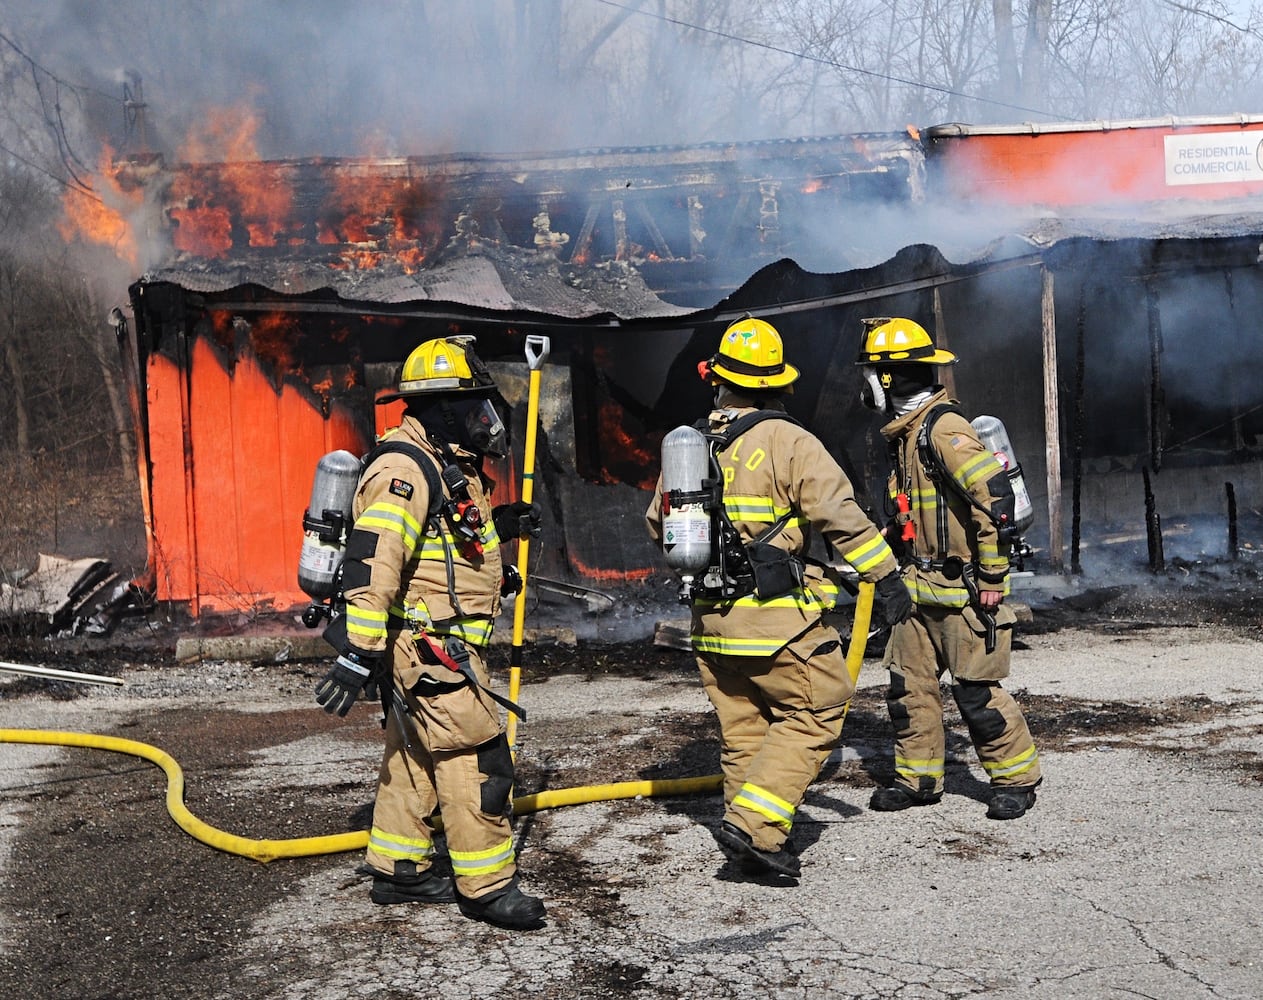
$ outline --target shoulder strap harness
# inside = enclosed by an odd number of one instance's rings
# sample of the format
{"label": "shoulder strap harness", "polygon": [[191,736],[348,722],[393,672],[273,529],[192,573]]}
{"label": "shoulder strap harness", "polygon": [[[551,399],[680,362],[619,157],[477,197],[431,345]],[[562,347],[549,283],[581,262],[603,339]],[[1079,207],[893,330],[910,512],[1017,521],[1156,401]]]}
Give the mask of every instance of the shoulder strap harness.
{"label": "shoulder strap harness", "polygon": [[799,557],[769,545],[770,540],[783,529],[791,515],[785,514],[748,543],[744,544],[723,503],[723,475],[718,463],[718,455],[735,440],[757,424],[769,419],[782,419],[801,427],[797,420],[782,410],[761,409],[741,416],[721,431],[710,431],[704,418],[695,425],[709,441],[712,478],[702,485],[710,493],[705,505],[712,517],[713,563],[695,592],[696,596],[712,599],[734,599],[756,592],[764,599],[785,593],[802,580],[803,564]]}
{"label": "shoulder strap harness", "polygon": [[939,418],[949,412],[964,416],[963,412],[957,405],[950,403],[939,403],[930,409],[917,434],[917,447],[918,457],[936,488],[937,516],[940,551],[946,551],[947,541],[947,510],[943,500],[943,484],[947,485],[953,493],[986,515],[999,532],[1002,539],[1010,542],[1015,541],[1013,525],[1006,519],[997,515],[990,507],[981,503],[950,474],[932,442],[932,430]]}
{"label": "shoulder strap harness", "polygon": [[[447,447],[443,447],[445,463],[440,473],[433,457],[412,442],[387,440],[375,446],[362,460],[362,469],[385,454],[401,454],[413,461],[425,477],[428,493],[427,523],[436,527],[443,544],[449,596],[457,616],[463,615],[455,589],[453,560],[450,546],[439,519],[440,512],[460,542],[481,552],[482,547],[480,538],[481,512],[469,495],[467,479]],[[479,683],[470,663],[470,654],[457,636],[447,636],[446,641],[423,631],[414,634],[414,638],[425,646],[437,662],[458,674],[469,684],[480,689],[496,702],[525,720],[526,714],[519,705]],[[388,715],[390,710],[384,703],[383,708]],[[410,745],[405,731],[404,743]]]}

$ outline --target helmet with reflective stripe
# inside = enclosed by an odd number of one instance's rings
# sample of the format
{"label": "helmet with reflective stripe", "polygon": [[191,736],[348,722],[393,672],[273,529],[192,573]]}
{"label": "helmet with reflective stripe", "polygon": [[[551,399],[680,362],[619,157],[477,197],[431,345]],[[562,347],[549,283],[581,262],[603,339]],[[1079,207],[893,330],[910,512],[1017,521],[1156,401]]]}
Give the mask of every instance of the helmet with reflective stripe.
{"label": "helmet with reflective stripe", "polygon": [[376,402],[388,402],[399,398],[438,394],[476,394],[487,396],[493,393],[495,385],[488,370],[472,349],[476,338],[466,335],[458,335],[424,342],[411,353],[403,365],[397,390],[379,395]]}
{"label": "helmet with reflective stripe", "polygon": [[790,386],[799,376],[799,370],[784,360],[782,339],[774,327],[765,321],[746,316],[730,325],[724,333],[717,353],[705,365],[709,375],[742,387],[754,389],[775,389]]}
{"label": "helmet with reflective stripe", "polygon": [[865,328],[856,365],[876,365],[898,363],[953,364],[959,359],[951,352],[937,349],[930,335],[922,326],[907,318],[884,318],[863,319]]}

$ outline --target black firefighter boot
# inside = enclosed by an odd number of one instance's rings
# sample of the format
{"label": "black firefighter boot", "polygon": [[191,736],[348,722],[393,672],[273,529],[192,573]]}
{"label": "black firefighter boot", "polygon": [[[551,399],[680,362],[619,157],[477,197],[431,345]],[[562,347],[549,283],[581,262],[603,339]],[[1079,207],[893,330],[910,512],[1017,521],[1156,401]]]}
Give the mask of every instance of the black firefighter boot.
{"label": "black firefighter boot", "polygon": [[449,903],[457,901],[452,878],[429,869],[418,872],[414,861],[395,860],[394,873],[391,877],[373,869],[373,883],[369,894],[372,902],[381,905],[408,903]]}
{"label": "black firefighter boot", "polygon": [[795,879],[800,878],[800,863],[798,857],[786,846],[774,852],[763,851],[755,847],[749,834],[725,820],[714,834],[721,850],[727,858],[748,873],[780,875]]}
{"label": "black firefighter boot", "polygon": [[507,886],[475,898],[466,897],[458,893],[458,907],[465,916],[504,928],[518,930],[534,929],[543,926],[546,908],[540,899],[523,893],[518,887],[516,877]]}
{"label": "black firefighter boot", "polygon": [[1016,785],[994,786],[986,816],[991,819],[1010,820],[1023,816],[1036,802],[1036,789],[1043,779],[1031,785]]}
{"label": "black firefighter boot", "polygon": [[915,806],[924,806],[937,804],[942,798],[942,792],[912,790],[903,785],[895,785],[876,789],[870,799],[869,808],[875,811],[898,811]]}

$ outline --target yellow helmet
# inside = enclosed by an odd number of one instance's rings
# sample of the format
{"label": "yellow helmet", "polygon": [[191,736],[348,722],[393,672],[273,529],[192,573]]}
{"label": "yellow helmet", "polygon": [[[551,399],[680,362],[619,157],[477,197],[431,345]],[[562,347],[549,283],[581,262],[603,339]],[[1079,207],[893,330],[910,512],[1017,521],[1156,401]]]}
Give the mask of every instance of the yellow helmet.
{"label": "yellow helmet", "polygon": [[908,319],[883,317],[863,320],[865,328],[860,351],[856,364],[863,365],[916,362],[930,364],[953,364],[959,359],[951,352],[937,349],[927,331],[917,323]]}
{"label": "yellow helmet", "polygon": [[433,394],[476,393],[489,396],[495,387],[489,372],[473,350],[475,338],[467,334],[425,341],[411,353],[403,365],[397,390],[379,395],[376,401],[380,403],[389,402],[399,398]]}
{"label": "yellow helmet", "polygon": [[782,339],[774,327],[765,321],[747,316],[731,324],[724,333],[717,353],[700,367],[704,377],[717,377],[738,386],[754,389],[775,389],[790,386],[799,376],[799,370],[784,361]]}

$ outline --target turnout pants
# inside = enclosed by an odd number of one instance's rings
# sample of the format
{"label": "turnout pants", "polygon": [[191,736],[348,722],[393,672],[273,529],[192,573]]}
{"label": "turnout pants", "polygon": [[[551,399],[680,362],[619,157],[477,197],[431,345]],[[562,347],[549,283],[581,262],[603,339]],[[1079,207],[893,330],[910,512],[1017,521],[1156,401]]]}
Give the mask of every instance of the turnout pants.
{"label": "turnout pants", "polygon": [[836,630],[819,623],[769,658],[702,653],[697,658],[703,686],[717,714],[721,732],[721,767],[724,778],[725,820],[748,833],[757,849],[774,852],[781,848],[790,834],[797,807],[839,739],[846,705],[854,690]]}
{"label": "turnout pants", "polygon": [[[386,874],[393,874],[396,861],[414,862],[418,871],[428,870],[434,859],[435,811],[440,812],[457,891],[472,899],[507,885],[516,872],[515,855],[507,812],[513,781],[513,762],[494,702],[468,683],[447,680],[455,674],[423,663],[409,634],[401,633],[392,643],[393,682],[406,703],[406,715],[393,703],[386,722],[386,739],[367,855],[369,865]],[[488,684],[486,668],[478,649],[470,647],[471,663],[482,684]]]}
{"label": "turnout pants", "polygon": [[1014,614],[1002,605],[997,611],[997,643],[992,653],[986,654],[983,625],[972,608],[958,609],[919,605],[912,618],[894,627],[884,660],[891,679],[886,701],[895,733],[895,783],[924,794],[942,793],[945,767],[945,739],[940,678],[947,671],[951,676],[951,690],[979,759],[993,786],[1036,784],[1040,777],[1039,758],[1024,717],[1014,698],[1000,687],[1000,680],[1008,676]]}

